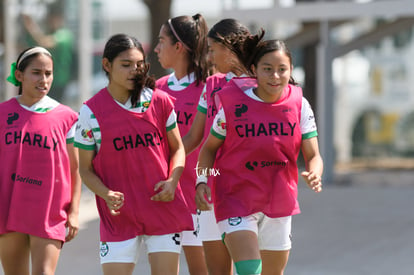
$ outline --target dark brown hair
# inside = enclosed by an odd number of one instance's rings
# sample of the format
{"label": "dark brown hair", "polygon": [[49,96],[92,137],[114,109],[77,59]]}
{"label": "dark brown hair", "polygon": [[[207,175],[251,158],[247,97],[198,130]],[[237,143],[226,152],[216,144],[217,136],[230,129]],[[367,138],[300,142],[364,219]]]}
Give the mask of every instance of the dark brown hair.
{"label": "dark brown hair", "polygon": [[[148,75],[149,69],[149,65],[146,61],[145,53],[141,43],[134,37],[124,34],[115,34],[108,40],[105,46],[103,54],[103,58],[107,58],[109,62],[113,63],[113,61],[120,53],[130,49],[136,48],[143,54],[144,58],[144,63],[142,68],[138,70],[134,89],[130,91],[131,95],[131,102],[133,107],[136,107],[140,98],[141,92],[144,87],[147,87],[153,89],[155,88],[155,78]],[[104,70],[107,75],[109,74]]]}
{"label": "dark brown hair", "polygon": [[[290,51],[286,45],[282,40],[263,40],[265,32],[264,30],[260,30],[258,34],[249,36],[244,42],[243,49],[241,53],[239,58],[242,62],[245,67],[251,75],[253,75],[252,66],[257,67],[257,65],[260,60],[265,54],[276,51],[281,51],[285,53],[290,61],[290,65],[292,66],[292,56]],[[295,85],[299,85],[290,75],[289,83]]]}
{"label": "dark brown hair", "polygon": [[[200,13],[193,16],[180,16],[172,18],[163,25],[167,34],[171,39],[173,43],[182,42],[187,49],[189,56],[189,66],[187,69],[187,73],[195,72],[196,80],[196,85],[199,85],[204,82],[208,75],[207,54],[207,49],[206,36],[208,29],[205,19]],[[170,23],[174,30],[174,31],[171,30]]]}
{"label": "dark brown hair", "polygon": [[[16,63],[17,65],[16,70],[22,71],[23,73],[26,68],[31,63],[34,58],[42,54],[50,57],[53,64],[53,58],[51,55],[47,54],[44,52],[36,52],[25,57],[24,58],[23,60],[20,60],[24,55],[26,52],[36,47],[30,47],[21,52],[17,59]],[[22,94],[22,90],[23,88],[21,84],[18,91],[19,96],[20,95]]]}
{"label": "dark brown hair", "polygon": [[228,18],[230,19],[224,19],[216,23],[209,31],[207,36],[217,42],[221,43],[232,51],[237,54],[242,51],[242,47],[246,38],[250,36],[251,34],[247,27],[242,24],[238,21],[234,19]]}

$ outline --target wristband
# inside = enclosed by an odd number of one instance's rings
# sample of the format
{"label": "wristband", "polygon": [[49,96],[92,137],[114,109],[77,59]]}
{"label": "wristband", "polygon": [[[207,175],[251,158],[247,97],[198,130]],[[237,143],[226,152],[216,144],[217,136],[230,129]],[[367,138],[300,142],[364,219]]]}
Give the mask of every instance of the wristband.
{"label": "wristband", "polygon": [[196,189],[198,185],[201,184],[207,184],[208,178],[207,180],[207,176],[203,175],[199,175],[197,178],[196,183]]}

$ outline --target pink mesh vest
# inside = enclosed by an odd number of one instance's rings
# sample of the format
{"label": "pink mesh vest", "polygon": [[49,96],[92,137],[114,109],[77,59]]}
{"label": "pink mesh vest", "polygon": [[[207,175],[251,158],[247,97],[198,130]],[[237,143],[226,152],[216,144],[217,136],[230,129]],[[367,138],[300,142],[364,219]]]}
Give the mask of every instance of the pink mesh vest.
{"label": "pink mesh vest", "polygon": [[166,122],[173,108],[173,102],[167,94],[159,90],[154,91],[149,108],[144,113],[134,113],[124,109],[115,102],[107,90],[103,89],[86,103],[91,109],[99,123],[102,136],[101,147],[94,160],[93,165],[96,173],[107,187],[115,191],[119,191],[124,193],[125,202],[118,216],[112,216],[104,200],[97,196],[97,205],[101,220],[100,225],[101,241],[120,241],[132,238],[139,235],[160,235],[188,230],[193,230],[192,219],[179,186],[177,187],[174,200],[170,202],[156,202],[149,199],[155,194],[154,185],[168,177],[169,165],[169,153],[166,129]]}
{"label": "pink mesh vest", "polygon": [[[157,80],[157,87],[166,92],[176,99],[174,108],[177,114],[177,122],[182,138],[190,129],[197,111],[198,103],[204,86],[203,82],[197,87],[195,81],[182,91],[174,91],[168,88],[168,75]],[[180,184],[182,189],[188,206],[191,212],[194,214],[196,213],[195,196],[195,186],[196,176],[195,169],[199,152],[199,147],[186,157],[186,165],[180,180]]]}
{"label": "pink mesh vest", "polygon": [[215,199],[214,203],[217,221],[232,217],[245,216],[261,211],[270,217],[279,217],[292,215],[300,212],[297,200],[297,192],[298,170],[296,162],[301,144],[300,118],[301,114],[302,91],[299,87],[288,85],[280,99],[275,103],[266,103],[257,101],[244,94],[244,90],[257,84],[255,80],[247,78],[234,78],[217,94],[225,111],[227,134],[220,155],[216,161],[216,168],[221,174],[214,178],[216,182]]}
{"label": "pink mesh vest", "polygon": [[[217,73],[207,78],[206,85],[206,90],[205,99],[207,102],[207,110],[203,142],[204,143],[210,133],[210,130],[213,124],[216,115],[218,111],[221,107],[219,102],[216,97],[216,93],[220,91],[227,83],[226,74]],[[215,192],[214,177],[208,177],[208,185],[210,186],[212,195],[212,200],[214,200]],[[220,149],[216,156],[218,157],[220,153]]]}
{"label": "pink mesh vest", "polygon": [[69,159],[66,147],[66,135],[77,119],[77,114],[67,106],[61,105],[46,113],[37,113],[29,111],[21,107],[15,98],[14,98],[0,104],[0,158],[1,162],[0,177],[0,234],[14,231],[34,235],[40,237],[64,241],[66,233],[65,224],[67,220],[67,212],[70,206],[72,190]]}

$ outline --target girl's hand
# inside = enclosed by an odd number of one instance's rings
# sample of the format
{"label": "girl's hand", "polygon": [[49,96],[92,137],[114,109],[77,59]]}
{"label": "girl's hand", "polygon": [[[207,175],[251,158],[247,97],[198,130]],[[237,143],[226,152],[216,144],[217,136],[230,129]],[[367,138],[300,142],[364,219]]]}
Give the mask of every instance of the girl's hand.
{"label": "girl's hand", "polygon": [[106,196],[105,200],[108,207],[109,208],[112,215],[116,216],[120,214],[119,210],[124,204],[124,194],[120,192],[110,190]]}
{"label": "girl's hand", "polygon": [[211,191],[209,187],[205,183],[201,183],[197,185],[196,188],[195,200],[197,208],[198,209],[202,211],[207,211],[212,209],[211,205]]}
{"label": "girl's hand", "polygon": [[78,234],[79,228],[79,224],[78,213],[74,213],[73,211],[69,211],[67,221],[65,225],[67,229],[67,234],[65,238],[65,241],[68,242],[72,240]]}
{"label": "girl's hand", "polygon": [[317,174],[312,171],[308,172],[309,171],[305,171],[301,173],[302,176],[310,188],[317,193],[318,193],[322,191],[322,185],[321,176]]}
{"label": "girl's hand", "polygon": [[157,201],[168,202],[174,200],[175,195],[175,191],[177,184],[174,183],[172,179],[166,179],[168,180],[158,182],[155,186],[154,189],[155,192],[160,191],[150,198],[152,199],[150,200]]}

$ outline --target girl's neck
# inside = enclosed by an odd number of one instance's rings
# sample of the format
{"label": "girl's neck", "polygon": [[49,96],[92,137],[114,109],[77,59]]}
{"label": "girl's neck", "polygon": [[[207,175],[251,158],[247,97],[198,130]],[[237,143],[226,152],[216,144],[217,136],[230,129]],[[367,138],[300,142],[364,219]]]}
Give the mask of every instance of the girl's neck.
{"label": "girl's neck", "polygon": [[23,95],[19,95],[17,98],[17,100],[19,103],[20,104],[29,107],[29,108],[40,101],[44,97],[36,98],[28,97]]}
{"label": "girl's neck", "polygon": [[129,91],[125,90],[125,91],[112,86],[112,85],[108,84],[107,89],[109,93],[114,99],[122,104],[125,104],[128,100],[130,96],[130,95]]}
{"label": "girl's neck", "polygon": [[189,75],[192,72],[188,73],[187,70],[174,70],[174,73],[177,80],[180,80],[185,77]]}
{"label": "girl's neck", "polygon": [[274,95],[270,95],[263,91],[263,92],[259,89],[261,88],[253,88],[253,93],[262,100],[266,103],[274,103],[278,101],[281,98],[282,92],[280,92]]}
{"label": "girl's neck", "polygon": [[184,57],[180,58],[177,58],[177,61],[175,65],[172,69],[174,70],[175,77],[179,80],[190,74],[192,72],[188,72],[188,70],[189,64]]}

